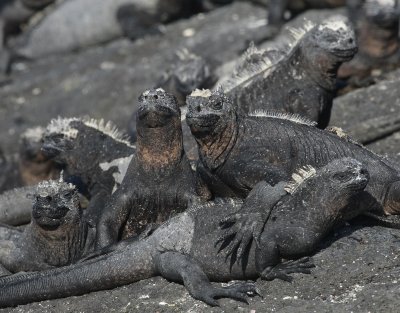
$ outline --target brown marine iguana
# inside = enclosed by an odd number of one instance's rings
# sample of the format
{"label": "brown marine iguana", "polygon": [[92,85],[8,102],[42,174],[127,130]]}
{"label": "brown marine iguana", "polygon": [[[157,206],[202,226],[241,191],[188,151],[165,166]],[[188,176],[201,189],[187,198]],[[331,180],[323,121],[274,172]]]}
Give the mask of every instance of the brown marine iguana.
{"label": "brown marine iguana", "polygon": [[229,80],[221,84],[227,95],[232,98],[240,113],[245,114],[258,110],[274,110],[302,115],[313,121],[317,122],[320,128],[325,128],[329,122],[332,104],[336,89],[336,78],[337,70],[342,63],[351,59],[357,51],[357,46],[354,32],[347,20],[341,16],[335,16],[324,23],[317,25],[307,21],[302,29],[293,29],[294,42],[290,40],[278,49],[288,49],[287,56],[278,55],[278,61],[270,57],[272,53],[259,51],[253,47],[245,54],[242,62]]}
{"label": "brown marine iguana", "polygon": [[110,122],[105,123],[103,120],[72,118],[59,118],[52,120],[47,127],[43,137],[42,149],[45,155],[65,168],[67,181],[71,181],[79,186],[79,191],[82,193],[90,200],[89,205],[85,213],[93,219],[93,223],[97,223],[97,219],[100,215],[105,202],[111,194],[119,185],[122,181],[130,161],[135,153],[136,147],[127,140],[127,135],[121,132]]}
{"label": "brown marine iguana", "polygon": [[42,182],[38,184],[36,192],[32,194],[33,206],[31,211],[32,219],[30,223],[23,231],[9,227],[0,226],[0,264],[9,271],[13,273],[24,271],[35,271],[68,265],[78,260],[87,253],[92,251],[94,240],[94,228],[84,220],[77,190],[72,184],[64,183],[60,177],[60,181],[52,180]]}
{"label": "brown marine iguana", "polygon": [[190,202],[199,198],[209,199],[210,195],[208,191],[195,176],[192,170],[183,148],[181,121],[181,114],[176,98],[160,89],[145,91],[139,98],[139,107],[137,113],[137,150],[129,165],[127,172],[121,184],[113,195],[105,208],[98,224],[97,248],[101,248],[114,243],[121,239],[140,233],[148,223],[160,223],[177,213],[184,211]]}
{"label": "brown marine iguana", "polygon": [[351,215],[356,214],[353,207],[347,205],[351,199],[364,189],[368,181],[368,174],[358,161],[346,158],[333,161],[305,179],[299,184],[291,184],[287,190],[291,192],[285,196],[282,184],[272,187],[264,182],[260,182],[245,201],[251,208],[254,214],[265,215],[265,226],[257,247],[254,242],[247,251],[241,265],[225,258],[213,244],[220,236],[219,219],[239,211],[243,202],[239,200],[220,200],[203,204],[195,203],[189,209],[167,221],[146,238],[129,243],[125,247],[110,254],[71,266],[41,272],[16,275],[0,278],[0,307],[13,306],[30,302],[82,294],[94,291],[113,288],[157,275],[176,281],[183,282],[191,296],[213,306],[218,305],[216,299],[225,297],[245,301],[247,292],[258,293],[253,283],[242,282],[226,287],[211,285],[209,279],[216,281],[228,281],[234,279],[253,279],[259,277],[269,280],[277,278],[290,281],[290,273],[310,273],[310,269],[313,265],[308,258],[303,258],[281,262],[281,258],[294,259],[311,254],[317,249],[319,243],[336,224]]}
{"label": "brown marine iguana", "polygon": [[358,40],[359,52],[351,62],[342,64],[338,72],[338,77],[343,80],[347,80],[347,86],[342,92],[351,90],[355,88],[368,86],[374,80],[373,76],[379,76],[384,73],[399,67],[400,63],[400,45],[399,32],[400,8],[398,0],[365,0],[361,8],[354,21],[356,31]]}
{"label": "brown marine iguana", "polygon": [[381,157],[371,152],[364,147],[330,132],[318,129],[313,124],[301,117],[273,112],[259,112],[245,117],[237,115],[235,107],[231,99],[224,94],[222,90],[218,90],[212,93],[207,90],[193,92],[188,98],[188,111],[186,119],[198,144],[200,159],[197,169],[214,194],[224,196],[226,191],[230,195],[232,191],[239,197],[245,197],[258,182],[264,180],[273,185],[279,182],[288,180],[295,169],[308,164],[317,168],[323,166],[333,159],[341,157],[354,157],[365,165],[370,173],[371,177],[367,190],[379,206],[378,210],[387,214],[400,214],[400,172]]}

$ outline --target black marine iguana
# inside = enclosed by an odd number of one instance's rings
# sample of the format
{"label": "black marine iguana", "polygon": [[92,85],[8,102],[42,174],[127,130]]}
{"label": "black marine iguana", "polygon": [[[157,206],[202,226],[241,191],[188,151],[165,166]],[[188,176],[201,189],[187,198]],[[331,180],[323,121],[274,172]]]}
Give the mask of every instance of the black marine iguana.
{"label": "black marine iguana", "polygon": [[347,81],[348,86],[343,91],[348,91],[355,88],[368,86],[374,80],[373,76],[379,76],[384,73],[399,67],[400,63],[400,47],[399,30],[400,8],[398,0],[366,0],[363,5],[360,5],[360,11],[355,18],[354,22],[358,40],[359,52],[351,62],[343,64],[338,71],[338,77]]}
{"label": "black marine iguana", "polygon": [[136,149],[127,139],[127,135],[122,133],[110,122],[106,123],[102,120],[71,118],[59,118],[52,120],[47,127],[43,139],[42,149],[46,155],[65,168],[66,174],[66,181],[72,179],[73,183],[79,184],[72,178],[77,178],[80,184],[84,184],[79,189],[90,201],[89,206],[85,213],[92,217],[95,224],[104,204],[113,191],[118,187],[125,175],[128,165],[134,154]]}
{"label": "black marine iguana", "polygon": [[23,271],[35,271],[68,265],[78,260],[87,253],[92,251],[94,240],[94,228],[84,220],[77,190],[72,184],[67,184],[60,179],[60,181],[51,180],[39,183],[33,196],[32,219],[29,225],[22,231],[0,225],[0,264],[12,273]]}
{"label": "black marine iguana", "polygon": [[381,157],[352,141],[345,138],[341,138],[335,134],[314,127],[312,123],[300,117],[277,113],[260,112],[246,117],[237,116],[235,107],[230,99],[220,90],[212,92],[204,90],[194,92],[187,100],[189,108],[186,119],[198,143],[200,159],[197,169],[214,194],[224,196],[227,192],[230,196],[233,191],[238,197],[245,197],[258,182],[264,180],[273,185],[279,182],[289,179],[295,169],[308,164],[318,168],[339,157],[354,157],[365,165],[370,173],[371,177],[370,183],[366,189],[379,204],[379,211],[388,214],[400,214],[400,172]]}
{"label": "black marine iguana", "polygon": [[106,206],[98,224],[97,247],[103,247],[116,242],[121,238],[126,238],[142,231],[148,223],[159,223],[165,221],[174,214],[184,211],[187,207],[189,202],[198,198],[208,199],[210,195],[208,191],[195,176],[192,170],[183,148],[181,121],[181,114],[176,98],[161,89],[148,90],[139,97],[139,106],[137,114],[137,150],[129,165],[128,169],[123,181]]}
{"label": "black marine iguana", "polygon": [[346,219],[346,216],[357,214],[352,206],[347,206],[351,198],[361,192],[368,182],[368,174],[358,161],[346,158],[334,161],[305,178],[301,183],[290,184],[287,189],[290,193],[285,195],[282,184],[272,187],[264,182],[259,183],[244,202],[254,213],[264,216],[265,225],[257,246],[254,242],[246,253],[241,265],[225,258],[214,245],[220,236],[219,220],[238,211],[243,202],[239,200],[220,200],[203,204],[194,204],[185,212],[174,217],[159,227],[149,237],[131,243],[120,250],[79,264],[37,273],[23,274],[0,278],[0,307],[13,306],[30,302],[82,294],[98,290],[113,288],[157,275],[176,281],[183,282],[191,296],[213,306],[218,305],[216,299],[226,297],[246,302],[246,292],[258,292],[253,283],[242,282],[226,287],[211,285],[209,279],[216,281],[228,281],[234,279],[253,279],[260,276],[264,279],[271,280],[276,278],[290,280],[290,273],[310,273],[310,269],[313,265],[308,258],[281,262],[282,258],[293,259],[314,253],[318,244],[337,223]]}
{"label": "black marine iguana", "polygon": [[315,25],[307,21],[302,29],[293,29],[294,42],[285,43],[281,49],[288,49],[288,55],[282,58],[278,53],[278,62],[275,57],[270,58],[271,52],[259,51],[252,46],[246,54],[230,79],[221,84],[227,95],[231,97],[241,113],[248,113],[257,110],[266,110],[270,109],[302,115],[318,123],[319,128],[325,128],[329,122],[332,103],[336,89],[336,78],[337,70],[342,63],[351,59],[357,51],[357,46],[354,32],[347,20],[340,16],[335,16],[320,25]]}

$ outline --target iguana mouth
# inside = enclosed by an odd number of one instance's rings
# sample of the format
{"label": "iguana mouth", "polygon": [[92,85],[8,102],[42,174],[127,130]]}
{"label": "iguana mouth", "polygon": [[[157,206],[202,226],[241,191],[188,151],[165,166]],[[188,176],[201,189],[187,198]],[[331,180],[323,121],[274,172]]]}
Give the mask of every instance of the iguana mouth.
{"label": "iguana mouth", "polygon": [[332,49],[331,52],[335,55],[342,58],[352,58],[354,55],[358,50],[359,49],[355,46],[356,47],[345,49]]}
{"label": "iguana mouth", "polygon": [[63,149],[56,145],[57,144],[51,143],[44,143],[41,149],[46,156],[51,158],[56,156],[62,152],[63,152]]}
{"label": "iguana mouth", "polygon": [[190,114],[188,114],[186,118],[189,125],[189,126],[193,126],[199,128],[207,128],[211,127],[217,123],[219,119],[219,116],[214,115],[198,116],[193,116]]}

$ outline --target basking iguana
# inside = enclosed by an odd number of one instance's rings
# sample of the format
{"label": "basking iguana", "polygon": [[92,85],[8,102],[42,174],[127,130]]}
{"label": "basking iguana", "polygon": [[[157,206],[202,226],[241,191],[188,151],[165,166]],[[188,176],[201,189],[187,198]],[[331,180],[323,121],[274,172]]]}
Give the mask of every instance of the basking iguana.
{"label": "basking iguana", "polygon": [[208,199],[210,195],[208,191],[195,176],[183,148],[181,121],[181,114],[176,98],[161,89],[145,91],[139,98],[139,105],[137,113],[137,132],[136,153],[130,163],[126,174],[120,186],[112,196],[105,208],[98,224],[97,247],[103,247],[116,242],[120,239],[129,237],[142,231],[147,224],[163,222],[175,214],[184,211],[190,202],[199,198]]}
{"label": "basking iguana", "polygon": [[[30,302],[82,294],[94,291],[113,288],[157,275],[176,281],[183,282],[191,296],[213,306],[218,305],[217,299],[223,297],[246,301],[246,292],[258,292],[253,283],[242,282],[226,287],[211,285],[209,279],[215,281],[228,281],[234,279],[254,279],[258,277],[269,280],[277,278],[290,281],[290,273],[310,273],[310,269],[313,265],[308,258],[295,259],[313,253],[320,242],[336,224],[357,213],[352,206],[346,205],[364,189],[368,181],[368,173],[359,162],[348,158],[334,161],[319,170],[310,172],[299,181],[290,183],[286,188],[288,195],[283,189],[283,183],[273,187],[264,182],[260,182],[249,195],[245,202],[238,200],[220,200],[203,204],[193,204],[188,210],[174,217],[159,227],[149,237],[129,243],[123,248],[112,253],[79,264],[38,273],[23,274],[0,278],[0,307],[13,306]],[[254,241],[245,253],[240,266],[234,259],[227,259],[214,244],[221,236],[225,238],[225,231],[221,232],[219,221],[223,218],[240,210],[242,204],[256,214],[261,215],[265,224],[257,246]],[[229,244],[229,236],[223,245]],[[282,258],[291,260],[282,263]]]}
{"label": "basking iguana", "polygon": [[23,271],[35,271],[68,265],[78,260],[86,253],[91,252],[94,240],[94,228],[87,223],[83,217],[78,193],[75,187],[62,181],[50,180],[39,183],[35,192],[32,196],[33,200],[33,206],[31,211],[32,219],[30,223],[23,231],[10,227],[0,226],[0,264],[9,271],[13,273]]}
{"label": "basking iguana", "polygon": [[244,117],[237,115],[235,107],[231,99],[224,94],[222,90],[218,90],[212,93],[208,90],[194,92],[188,99],[188,111],[186,119],[198,143],[200,159],[197,170],[214,194],[224,196],[227,192],[230,196],[233,191],[238,197],[245,197],[258,182],[264,180],[271,184],[289,179],[295,169],[308,164],[317,168],[325,165],[331,160],[342,157],[353,157],[365,164],[372,178],[366,190],[379,204],[379,211],[388,214],[400,214],[400,172],[381,157],[348,139],[340,137],[330,132],[318,129],[311,123],[301,117],[278,113],[261,112]]}
{"label": "basking iguana", "polygon": [[340,79],[347,80],[347,87],[344,91],[348,91],[358,87],[364,87],[373,83],[373,76],[379,76],[400,66],[400,47],[399,30],[400,8],[398,0],[366,0],[360,7],[359,13],[356,16],[354,22],[358,40],[359,51],[355,58],[350,62],[342,65],[339,70],[338,75]]}
{"label": "basking iguana", "polygon": [[136,149],[126,138],[127,136],[119,131],[110,121],[106,123],[102,120],[71,118],[59,118],[51,121],[44,134],[42,147],[44,154],[58,164],[64,167],[67,174],[65,179],[79,185],[79,189],[90,201],[89,205],[85,213],[92,218],[95,224],[104,204],[113,191],[117,188],[122,181],[130,161]]}
{"label": "basking iguana", "polygon": [[357,51],[357,46],[354,32],[347,20],[340,16],[335,16],[318,26],[307,21],[302,29],[292,30],[295,40],[285,43],[281,47],[288,47],[287,56],[283,57],[276,53],[277,57],[271,57],[271,52],[259,51],[251,46],[231,78],[221,84],[227,95],[231,97],[241,114],[245,114],[258,110],[274,110],[302,115],[313,121],[317,122],[320,128],[325,128],[329,122],[332,104],[336,89],[336,78],[337,70],[342,63],[351,59]]}

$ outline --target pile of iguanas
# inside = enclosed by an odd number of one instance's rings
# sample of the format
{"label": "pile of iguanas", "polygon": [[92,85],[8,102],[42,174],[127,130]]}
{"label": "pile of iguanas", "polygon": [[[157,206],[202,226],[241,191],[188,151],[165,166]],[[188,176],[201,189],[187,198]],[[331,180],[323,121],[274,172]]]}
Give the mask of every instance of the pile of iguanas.
{"label": "pile of iguanas", "polygon": [[[158,275],[184,284],[191,296],[213,306],[218,305],[217,299],[224,297],[246,302],[248,296],[260,294],[254,283],[246,281],[254,278],[292,280],[291,273],[309,274],[314,265],[309,257],[332,229],[360,215],[371,216],[390,225],[390,216],[400,214],[400,168],[394,161],[375,154],[336,128],[326,129],[342,63],[353,58],[358,48],[355,32],[347,19],[335,17],[319,24],[307,23],[277,50],[260,51],[251,45],[229,77],[221,78],[217,87],[210,91],[215,78],[208,62],[187,51],[178,51],[178,63],[156,83],[156,87],[141,94],[131,127],[135,143],[111,124],[87,118],[59,118],[52,120],[46,128],[31,130],[23,135],[19,159],[11,164],[1,157],[0,174],[13,166],[20,179],[14,189],[0,195],[0,295],[0,307],[13,306],[30,302],[82,294],[112,288]],[[383,14],[388,19],[381,26],[393,30],[394,20],[389,2],[367,1],[363,8],[367,14]],[[213,285],[209,281],[225,282],[231,280],[244,280],[225,287]],[[273,20],[279,24],[284,7],[278,7]],[[380,3],[382,11],[370,9]],[[326,1],[330,6],[341,1]],[[24,228],[14,227],[29,222]]]}

